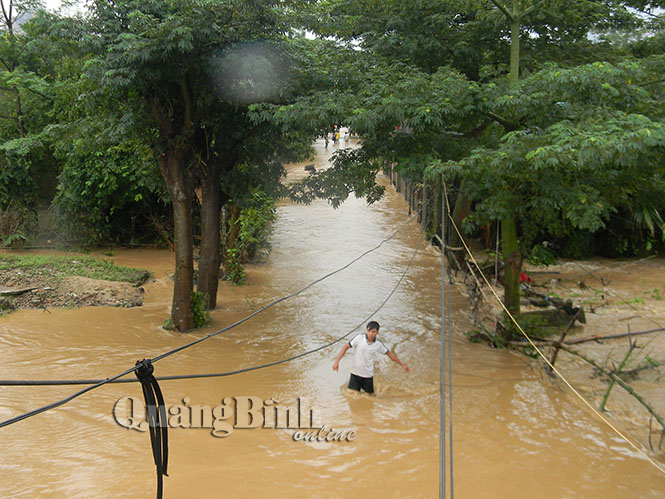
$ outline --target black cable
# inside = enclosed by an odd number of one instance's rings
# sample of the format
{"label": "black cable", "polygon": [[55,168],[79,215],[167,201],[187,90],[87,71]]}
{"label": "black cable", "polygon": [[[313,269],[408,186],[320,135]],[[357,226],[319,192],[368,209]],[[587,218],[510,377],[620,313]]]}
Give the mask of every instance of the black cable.
{"label": "black cable", "polygon": [[[1,422],[0,428],[10,425],[41,413],[58,407],[89,391],[109,383],[124,383],[137,381],[132,379],[118,379],[138,370],[137,365],[117,375],[103,380],[55,380],[55,382],[48,380],[39,381],[1,380],[0,386],[73,385],[95,383],[61,400]],[[376,246],[365,252],[344,266],[314,281],[298,291],[272,302],[233,324],[187,344],[160,355],[151,360],[153,363],[229,330],[245,322],[269,308],[281,302],[296,296],[323,280],[344,270],[368,254],[379,249],[384,243],[394,238],[398,233],[402,231],[415,215],[411,215],[393,234],[383,240]],[[174,376],[155,378],[159,380],[189,379],[226,376],[246,372],[276,365],[310,354],[328,347],[344,338],[361,326],[362,322],[345,335],[327,344],[308,352],[305,352],[289,358],[267,364],[224,373]],[[373,314],[381,309],[396,290],[413,261],[422,241],[422,238],[406,270],[389,296]]]}
{"label": "black cable", "polygon": [[41,413],[58,407],[89,391],[109,383],[111,383],[120,378],[135,371],[137,367],[133,367],[115,376],[101,380],[92,385],[85,388],[59,401],[55,402],[34,410],[9,419],[5,421],[0,422],[0,428],[4,427],[23,420]]}
{"label": "black cable", "polygon": [[[195,374],[187,375],[177,375],[154,377],[158,381],[165,381],[221,377],[229,376],[270,367],[291,361],[319,351],[329,347],[344,339],[363,325],[384,307],[387,302],[393,295],[410,269],[416,254],[422,243],[424,236],[422,236],[418,246],[412,255],[411,259],[405,270],[400,277],[398,282],[390,293],[377,309],[370,314],[361,322],[345,334],[330,342],[305,352],[283,359],[269,363],[237,370],[218,373]],[[79,380],[0,380],[0,386],[54,386],[88,384],[99,383],[107,380],[96,380],[92,379],[88,380],[81,379]],[[108,383],[134,383],[139,380],[131,378],[109,380]]]}
{"label": "black cable", "polygon": [[411,215],[401,227],[395,231],[392,235],[387,238],[382,240],[378,245],[365,252],[342,267],[325,275],[309,284],[298,291],[284,297],[280,298],[257,310],[251,314],[231,325],[177,348],[162,354],[152,359],[153,362],[156,362],[174,354],[227,331],[242,324],[267,309],[283,301],[285,301],[299,295],[316,284],[344,270],[370,253],[379,249],[382,245],[395,237],[411,220],[416,215]]}
{"label": "black cable", "polygon": [[168,428],[165,401],[158,383],[153,375],[154,367],[149,359],[144,359],[141,361],[137,361],[135,374],[137,378],[141,383],[144,396],[151,443],[157,476],[157,499],[162,499],[163,493],[163,476],[168,476],[167,472],[168,456]]}

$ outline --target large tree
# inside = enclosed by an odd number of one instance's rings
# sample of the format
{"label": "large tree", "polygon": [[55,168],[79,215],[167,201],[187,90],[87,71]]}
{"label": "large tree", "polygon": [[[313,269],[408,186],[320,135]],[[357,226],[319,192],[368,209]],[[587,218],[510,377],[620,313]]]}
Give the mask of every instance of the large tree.
{"label": "large tree", "polygon": [[[521,68],[523,41],[536,47],[540,46],[545,50],[551,46],[557,47],[554,41],[562,40],[576,47],[581,44],[585,46],[591,30],[606,27],[622,29],[639,25],[640,20],[629,11],[632,2],[562,2],[556,1],[490,0],[490,4],[494,6],[508,22],[510,38],[510,52],[507,91],[487,109],[487,113],[502,125],[505,134],[498,145],[487,151],[501,151],[501,157],[506,156],[505,146],[507,142],[513,150],[500,165],[507,165],[508,157],[529,158],[533,145],[529,138],[526,149],[521,150],[522,141],[514,138],[530,136],[534,126],[542,125],[543,116],[538,114],[543,104],[556,102],[566,107],[574,98],[577,105],[575,115],[562,115],[548,108],[545,122],[549,125],[563,119],[570,122],[590,114],[603,115],[592,93],[584,94],[579,87],[557,96],[542,90],[539,95],[531,85],[518,86]],[[519,278],[525,247],[520,248],[520,234],[523,244],[530,242],[525,231],[520,232],[520,225],[529,226],[530,219],[521,223],[518,217],[527,204],[522,196],[536,196],[548,206],[549,194],[565,189],[574,192],[577,180],[563,175],[543,176],[541,171],[534,178],[530,175],[535,171],[527,161],[520,163],[519,172],[512,182],[505,182],[500,168],[492,169],[492,176],[501,182],[492,186],[494,196],[500,196],[501,200],[495,213],[500,213],[503,262],[505,266],[504,289],[504,302],[510,312],[519,314]],[[583,201],[584,197],[555,203],[557,214],[563,211],[577,228],[596,229],[601,226],[598,213],[614,208],[614,203],[606,203],[604,210]],[[592,86],[611,87],[606,74],[592,72],[583,66],[576,68],[581,74],[593,80]],[[506,97],[514,101],[525,94],[530,98],[517,108],[517,113],[501,114],[499,107]],[[619,98],[600,100],[610,109],[626,107],[627,102]],[[629,125],[620,119],[614,120],[607,116],[602,116],[612,127]],[[581,129],[576,132],[585,136],[587,123],[581,118],[580,123]],[[546,180],[548,188],[538,187],[532,180]],[[480,163],[497,165],[489,156]],[[541,214],[533,217],[539,221],[552,219]],[[526,103],[535,103],[538,111],[534,112]],[[472,186],[465,181],[465,196]],[[465,171],[471,175],[477,164]],[[577,218],[570,215],[571,211],[582,215]],[[556,135],[548,138],[556,144]],[[548,89],[559,88],[551,83]],[[566,133],[572,133],[569,126]],[[600,135],[604,130],[597,130]]]}
{"label": "large tree", "polygon": [[[363,151],[341,157],[338,165],[376,171],[386,159],[415,179],[447,173],[449,178],[459,179],[457,200],[464,206],[462,214],[474,208],[466,226],[493,220],[502,220],[502,253],[506,265],[505,300],[510,311],[519,312],[519,275],[522,257],[533,238],[536,225],[541,235],[555,232],[563,225],[593,230],[601,226],[612,211],[644,199],[634,197],[637,185],[631,181],[619,197],[608,179],[620,174],[609,159],[598,171],[597,182],[580,187],[582,179],[589,181],[590,161],[578,163],[579,175],[570,171],[538,173],[531,161],[536,150],[557,154],[557,149],[546,149],[564,139],[555,133],[572,134],[579,140],[565,143],[581,153],[591,149],[582,139],[593,132],[608,151],[625,149],[631,125],[644,124],[643,141],[630,138],[635,147],[621,165],[634,160],[636,165],[648,157],[652,162],[641,171],[626,168],[637,180],[658,172],[659,88],[640,86],[658,77],[659,58],[638,61],[626,51],[627,44],[609,43],[602,33],[606,30],[636,29],[645,22],[633,7],[649,10],[660,2],[478,0],[474,2],[419,2],[407,5],[389,0],[381,1],[332,1],[321,32],[331,36],[339,24],[339,39],[359,44],[363,55],[373,61],[370,70],[361,73],[358,93],[341,92],[338,102],[349,102],[344,121],[363,136]],[[603,202],[588,203],[592,197],[572,194],[597,189]],[[551,207],[548,214],[527,209],[531,202]],[[659,209],[658,196],[651,205],[642,207],[646,211]],[[590,66],[599,56],[611,62]],[[468,59],[456,55],[468,46]],[[621,73],[622,85],[612,79]],[[557,199],[563,189],[566,200]]]}
{"label": "large tree", "polygon": [[145,138],[152,146],[173,207],[176,266],[172,318],[175,326],[182,332],[193,327],[192,301],[193,291],[193,227],[192,212],[195,189],[199,184],[202,209],[202,236],[199,289],[206,297],[208,307],[215,307],[220,256],[219,214],[222,204],[230,198],[223,179],[236,167],[247,164],[262,171],[262,176],[275,182],[281,174],[281,161],[292,149],[278,130],[267,125],[250,122],[246,117],[248,106],[257,101],[280,101],[289,93],[288,61],[279,55],[276,45],[290,29],[287,19],[289,4],[284,2],[196,0],[109,1],[97,0],[92,3],[88,41],[96,48],[97,58],[89,67],[88,78],[99,83],[99,95],[122,108],[125,116],[116,116],[115,122]]}

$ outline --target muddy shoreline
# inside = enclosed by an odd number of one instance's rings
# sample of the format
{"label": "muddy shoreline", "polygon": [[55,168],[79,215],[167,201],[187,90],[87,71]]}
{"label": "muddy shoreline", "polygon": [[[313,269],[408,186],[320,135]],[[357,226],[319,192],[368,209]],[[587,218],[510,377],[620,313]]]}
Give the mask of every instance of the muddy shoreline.
{"label": "muddy shoreline", "polygon": [[[615,372],[630,348],[630,341],[636,342],[636,346],[621,369],[626,374],[621,376],[653,409],[661,418],[665,418],[665,331],[661,330],[665,322],[665,259],[660,256],[623,261],[596,258],[586,261],[560,261],[557,265],[543,266],[524,265],[524,271],[531,279],[530,288],[540,293],[571,301],[573,305],[583,307],[586,315],[586,324],[575,323],[566,336],[566,342],[586,338],[654,331],[649,334],[603,339],[570,345],[574,350],[594,361],[605,370]],[[607,398],[604,413],[626,430],[632,438],[659,456],[665,455],[665,444],[661,427],[642,404],[616,383]],[[561,350],[556,359],[556,368],[595,408],[599,408],[610,384],[608,377],[582,358]],[[489,328],[502,311],[493,297],[485,288],[486,297],[477,311],[477,321]],[[538,357],[529,361],[530,368],[540,370],[546,375],[545,362]],[[523,313],[544,310],[524,300],[521,308]],[[543,352],[550,360],[554,347],[540,346]],[[553,381],[564,391],[568,389],[560,378],[552,376]],[[501,297],[503,292],[499,284],[497,291]],[[468,295],[468,290],[459,290]]]}
{"label": "muddy shoreline", "polygon": [[91,306],[134,307],[142,305],[144,289],[138,285],[126,282],[110,281],[79,276],[64,276],[47,268],[32,272],[28,272],[24,270],[0,270],[0,312],[7,312],[20,309],[47,309],[51,307],[74,307]]}

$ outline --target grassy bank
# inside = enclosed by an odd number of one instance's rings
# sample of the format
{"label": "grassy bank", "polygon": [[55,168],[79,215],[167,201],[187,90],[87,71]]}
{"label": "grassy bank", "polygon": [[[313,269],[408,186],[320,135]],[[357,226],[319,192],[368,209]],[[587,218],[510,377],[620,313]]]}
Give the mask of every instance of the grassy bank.
{"label": "grassy bank", "polygon": [[83,255],[70,256],[66,255],[20,254],[0,254],[0,272],[9,272],[30,275],[43,275],[47,274],[56,277],[78,276],[101,280],[128,282],[138,286],[144,283],[151,275],[148,270],[119,266],[110,261]]}

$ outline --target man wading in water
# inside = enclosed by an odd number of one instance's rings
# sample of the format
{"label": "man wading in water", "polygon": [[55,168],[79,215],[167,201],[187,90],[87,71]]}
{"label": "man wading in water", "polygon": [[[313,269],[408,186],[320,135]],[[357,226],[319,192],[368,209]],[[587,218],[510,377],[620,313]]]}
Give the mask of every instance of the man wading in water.
{"label": "man wading in water", "polygon": [[348,388],[358,391],[364,390],[368,393],[374,393],[373,379],[374,371],[374,363],[378,354],[385,354],[403,368],[406,373],[410,372],[408,366],[400,361],[395,353],[391,352],[382,342],[376,340],[380,327],[377,321],[372,321],[367,324],[365,334],[358,334],[350,341],[344,345],[333,365],[333,370],[338,371],[339,366],[339,362],[349,348],[354,348],[354,362],[350,377]]}

